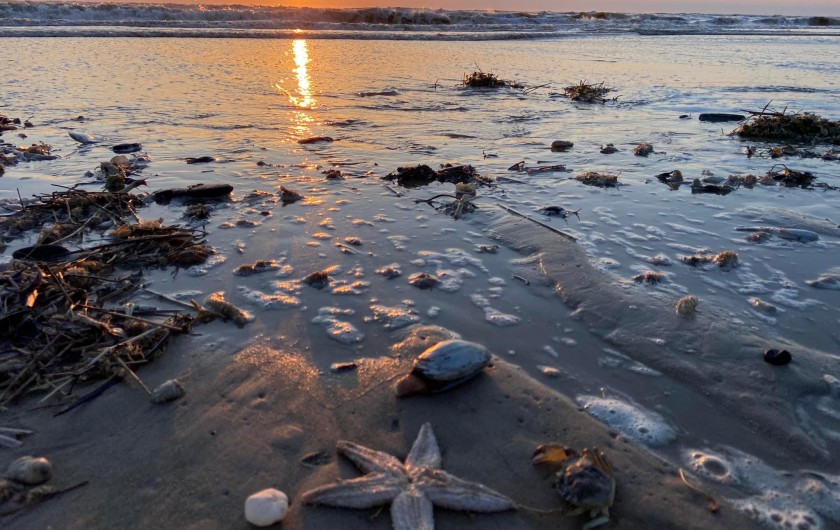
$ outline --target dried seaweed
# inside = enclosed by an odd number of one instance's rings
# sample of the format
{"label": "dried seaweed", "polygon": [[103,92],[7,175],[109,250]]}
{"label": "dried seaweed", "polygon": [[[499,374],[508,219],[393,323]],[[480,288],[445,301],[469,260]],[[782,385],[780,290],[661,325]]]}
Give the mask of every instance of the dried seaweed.
{"label": "dried seaweed", "polygon": [[[161,352],[172,334],[188,332],[195,318],[164,311],[168,318],[159,323],[134,315],[132,306],[119,305],[142,287],[143,267],[186,266],[203,262],[214,251],[205,243],[203,232],[178,226],[166,226],[159,220],[139,221],[133,208],[142,206],[142,198],[128,193],[92,193],[70,189],[21,202],[23,206],[15,216],[0,218],[0,235],[15,235],[41,226],[39,245],[15,251],[12,261],[0,273],[0,406],[4,406],[30,392],[47,392],[44,400],[70,397],[74,386],[100,380],[132,380],[144,386],[132,368],[150,361]],[[70,250],[56,243],[79,242],[105,220],[113,221],[117,228],[100,234],[106,243]]]}
{"label": "dried seaweed", "polygon": [[524,85],[515,81],[499,79],[497,75],[492,73],[485,73],[479,69],[468,75],[466,73],[462,82],[462,85],[466,87],[493,88],[506,87],[519,89],[524,88]]}
{"label": "dried seaweed", "polygon": [[619,184],[617,175],[606,174],[594,172],[586,172],[576,177],[576,179],[586,185],[606,188],[609,187],[617,187]]}
{"label": "dried seaweed", "polygon": [[840,146],[840,121],[832,121],[812,113],[788,113],[784,110],[780,112],[767,112],[766,108],[760,112],[750,112],[753,116],[732,132],[743,138],[762,140],[772,140],[797,143],[832,143]]}
{"label": "dried seaweed", "polygon": [[609,100],[604,97],[615,89],[604,86],[603,82],[596,84],[589,84],[581,80],[579,84],[568,86],[563,89],[565,97],[573,101],[578,101],[588,103],[604,103]]}

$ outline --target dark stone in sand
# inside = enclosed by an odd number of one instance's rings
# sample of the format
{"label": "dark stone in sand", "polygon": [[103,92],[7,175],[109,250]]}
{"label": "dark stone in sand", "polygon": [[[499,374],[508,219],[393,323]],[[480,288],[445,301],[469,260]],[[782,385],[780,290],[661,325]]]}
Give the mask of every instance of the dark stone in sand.
{"label": "dark stone in sand", "polygon": [[112,151],[119,154],[124,154],[136,152],[142,150],[142,145],[139,143],[127,143],[123,144],[118,144],[111,147]]}
{"label": "dark stone in sand", "polygon": [[211,156],[203,156],[195,158],[191,157],[186,158],[186,163],[189,164],[207,163],[214,162],[215,158]]}
{"label": "dark stone in sand", "polygon": [[776,349],[767,349],[764,353],[763,357],[766,362],[772,365],[777,366],[782,366],[787,364],[792,361],[792,357],[789,351],[784,349],[780,350]]}
{"label": "dark stone in sand", "polygon": [[226,197],[231,194],[233,190],[233,186],[228,184],[197,184],[186,188],[167,189],[158,191],[153,194],[154,200],[158,203],[166,203],[175,198],[192,199],[220,199]]}
{"label": "dark stone in sand", "polygon": [[319,136],[317,137],[313,137],[302,139],[297,142],[300,144],[313,144],[318,143],[333,142],[334,140],[333,138],[325,136]]}
{"label": "dark stone in sand", "polygon": [[328,286],[331,281],[331,279],[327,272],[323,271],[318,271],[311,273],[302,279],[302,282],[307,284],[312,287],[318,290],[321,290],[327,286]]}
{"label": "dark stone in sand", "polygon": [[719,122],[742,121],[746,119],[745,116],[736,114],[718,113],[704,113],[699,115],[699,120],[706,122]]}
{"label": "dark stone in sand", "polygon": [[552,141],[551,148],[552,151],[565,151],[573,147],[574,143],[569,141],[561,140]]}

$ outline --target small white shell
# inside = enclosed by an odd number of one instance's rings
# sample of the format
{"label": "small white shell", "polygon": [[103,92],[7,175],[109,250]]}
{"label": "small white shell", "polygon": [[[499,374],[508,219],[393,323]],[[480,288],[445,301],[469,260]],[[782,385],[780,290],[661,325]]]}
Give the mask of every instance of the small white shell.
{"label": "small white shell", "polygon": [[287,495],[281,491],[272,488],[268,488],[259,492],[255,493],[248,497],[245,503],[245,517],[248,522],[259,527],[264,527],[269,526],[284,519],[289,509],[289,503]]}
{"label": "small white shell", "polygon": [[36,485],[41,484],[49,480],[52,475],[52,465],[46,458],[42,457],[23,456],[13,461],[9,466],[6,473],[6,477],[29,485]]}
{"label": "small white shell", "polygon": [[173,401],[183,396],[185,392],[179,381],[176,378],[171,380],[168,380],[155,389],[152,394],[151,399],[152,403],[164,403]]}

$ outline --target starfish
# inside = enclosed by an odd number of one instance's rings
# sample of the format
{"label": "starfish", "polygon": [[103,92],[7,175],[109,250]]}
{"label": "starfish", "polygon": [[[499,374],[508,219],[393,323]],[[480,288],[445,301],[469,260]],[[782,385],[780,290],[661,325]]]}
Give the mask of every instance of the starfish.
{"label": "starfish", "polygon": [[457,510],[488,513],[516,509],[517,505],[513,500],[481,484],[463,480],[442,470],[440,449],[430,423],[426,423],[422,427],[404,463],[388,453],[374,450],[349,441],[339,441],[336,448],[366,474],[355,479],[343,480],[305,492],[302,496],[303,503],[361,509],[390,504],[393,530],[434,530],[433,506]]}

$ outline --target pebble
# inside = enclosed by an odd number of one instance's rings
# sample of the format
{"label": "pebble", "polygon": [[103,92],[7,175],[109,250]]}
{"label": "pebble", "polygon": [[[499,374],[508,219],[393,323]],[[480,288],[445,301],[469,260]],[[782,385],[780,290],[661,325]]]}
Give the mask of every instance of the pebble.
{"label": "pebble", "polygon": [[551,151],[564,151],[574,146],[573,142],[562,140],[554,140],[551,145]]}
{"label": "pebble", "polygon": [[256,526],[263,527],[269,526],[284,519],[288,512],[289,508],[289,501],[287,496],[284,492],[271,488],[269,488],[253,494],[246,499],[245,504],[245,517],[248,522]]}
{"label": "pebble", "polygon": [[36,485],[41,484],[49,480],[52,475],[52,465],[46,458],[42,457],[23,456],[13,461],[9,466],[6,473],[7,478],[29,485]]}
{"label": "pebble", "polygon": [[183,396],[185,392],[179,381],[176,378],[171,380],[168,380],[163,383],[152,392],[151,401],[159,404],[173,401]]}
{"label": "pebble", "polygon": [[762,358],[768,363],[775,366],[782,366],[792,362],[792,357],[789,351],[784,349],[780,350],[776,349],[766,349]]}

